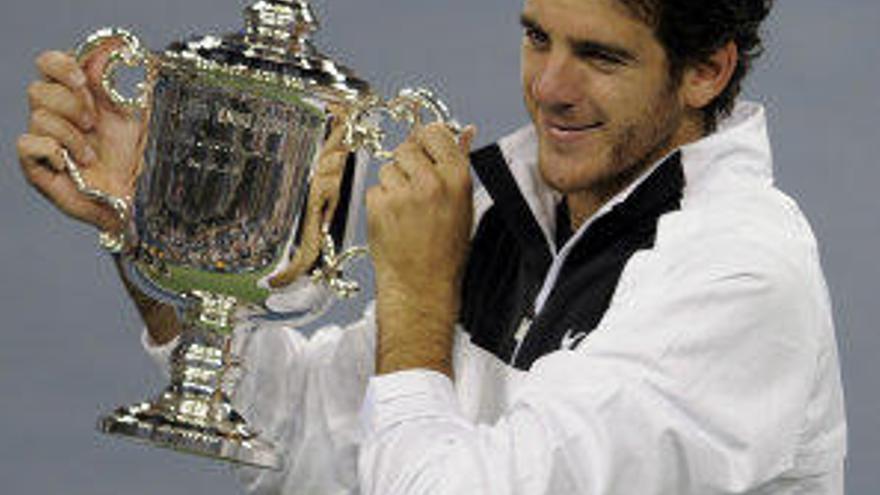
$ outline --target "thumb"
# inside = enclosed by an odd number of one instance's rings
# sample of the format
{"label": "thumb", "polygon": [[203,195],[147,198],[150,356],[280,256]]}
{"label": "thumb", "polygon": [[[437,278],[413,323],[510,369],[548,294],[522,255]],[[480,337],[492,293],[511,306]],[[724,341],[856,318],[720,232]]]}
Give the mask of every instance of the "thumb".
{"label": "thumb", "polygon": [[468,154],[470,151],[474,140],[477,133],[477,127],[471,124],[464,128],[459,138],[459,145],[463,153]]}

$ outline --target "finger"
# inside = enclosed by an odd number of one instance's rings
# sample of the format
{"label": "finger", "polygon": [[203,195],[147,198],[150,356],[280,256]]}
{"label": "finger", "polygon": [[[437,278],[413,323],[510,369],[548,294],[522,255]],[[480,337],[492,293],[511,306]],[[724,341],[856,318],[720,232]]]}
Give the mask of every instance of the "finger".
{"label": "finger", "polygon": [[[18,150],[21,164],[25,177],[34,188],[66,214],[109,231],[116,231],[120,228],[118,216],[109,208],[91,200],[80,193],[64,169],[63,160],[60,155],[60,145],[50,138],[25,134],[18,139]],[[51,162],[51,168],[39,162]]]}
{"label": "finger", "polygon": [[92,47],[90,51],[82,55],[78,62],[85,74],[90,95],[93,95],[93,101],[99,100],[110,109],[118,110],[116,104],[111,101],[103,86],[104,73],[111,55],[125,43],[122,39],[106,39],[97,46]]}
{"label": "finger", "polygon": [[314,187],[320,187],[323,192],[321,218],[322,223],[327,223],[331,222],[337,205],[343,176],[349,155],[348,151],[338,151],[325,155],[322,152],[322,157],[318,165],[318,169],[312,181]]}
{"label": "finger", "polygon": [[37,136],[43,136],[55,139],[65,148],[71,152],[74,158],[78,163],[87,167],[97,163],[97,156],[94,150],[87,142],[84,135],[71,123],[44,109],[38,109],[32,114],[30,126],[30,134]]}
{"label": "finger", "polygon": [[466,154],[470,154],[477,132],[477,128],[473,125],[467,125],[462,131],[459,137],[459,145],[462,152]]}
{"label": "finger", "polygon": [[406,175],[400,167],[395,162],[391,162],[384,165],[380,168],[378,176],[379,181],[379,186],[385,191],[399,190],[408,186],[409,181]]}
{"label": "finger", "polygon": [[332,104],[327,106],[330,114],[330,130],[322,148],[322,152],[342,152],[349,153],[353,151],[350,147],[346,145],[345,140],[349,128],[348,121],[348,110],[341,106]]}
{"label": "finger", "polygon": [[93,96],[88,86],[88,79],[86,73],[73,56],[59,51],[47,51],[38,56],[35,63],[39,72],[47,82],[56,82],[66,87],[73,93],[83,99],[86,111],[90,113],[93,118],[97,115]]}
{"label": "finger", "polygon": [[333,115],[330,115],[323,145],[322,150],[328,150],[335,151],[344,149],[344,139],[346,131],[346,127],[345,122],[337,118]]}
{"label": "finger", "polygon": [[30,178],[30,174],[35,172],[31,169],[38,168],[55,173],[59,173],[64,172],[66,165],[60,153],[60,148],[58,144],[54,139],[43,136],[37,136],[30,134],[25,134],[19,137],[17,144],[17,149],[19,156],[19,160],[26,178]]}
{"label": "finger", "polygon": [[57,82],[71,89],[84,88],[88,82],[85,73],[75,59],[71,55],[58,51],[47,51],[42,53],[36,58],[35,63],[40,74],[48,81]]}
{"label": "finger", "polygon": [[422,183],[429,180],[434,180],[437,178],[435,164],[426,153],[423,147],[414,139],[409,138],[396,148],[394,152],[394,162],[409,180],[416,183]]}
{"label": "finger", "polygon": [[315,176],[317,177],[341,179],[346,165],[349,154],[347,151],[340,150],[338,151],[322,151],[315,171]]}
{"label": "finger", "polygon": [[348,147],[344,143],[345,136],[347,132],[347,127],[344,122],[336,120],[331,125],[331,131],[325,143],[324,149],[335,151],[348,151]]}
{"label": "finger", "polygon": [[86,109],[86,104],[82,97],[76,95],[68,88],[60,84],[38,81],[30,84],[28,88],[28,96],[31,110],[43,109],[56,114],[74,123],[86,132],[92,130],[95,122],[93,117]]}
{"label": "finger", "polygon": [[298,250],[294,260],[279,273],[269,279],[268,283],[271,288],[278,289],[289,285],[302,275],[302,263],[295,260],[300,254],[302,247],[300,247],[300,250]]}
{"label": "finger", "polygon": [[322,234],[323,218],[327,208],[328,196],[327,181],[316,180],[312,183],[303,225],[303,229],[299,238],[299,244],[290,262],[284,270],[269,280],[270,287],[277,288],[289,285],[308,270],[319,256],[323,239]]}
{"label": "finger", "polygon": [[323,240],[322,235],[323,220],[332,197],[336,194],[331,190],[335,185],[330,181],[318,180],[312,183],[306,215],[304,231],[301,237],[301,247],[296,256],[301,264],[306,264],[300,269],[304,270],[313,263],[319,251]]}
{"label": "finger", "polygon": [[290,262],[280,273],[270,278],[269,283],[270,287],[275,288],[286,286],[293,282],[307,271],[314,263],[320,254],[321,240],[321,231],[319,222],[314,221],[317,217],[312,211],[307,212],[306,222],[300,240],[299,245]]}
{"label": "finger", "polygon": [[327,110],[331,116],[335,119],[340,119],[348,115],[349,112],[346,106],[338,103],[331,103],[333,102],[327,104]]}
{"label": "finger", "polygon": [[326,196],[321,213],[321,225],[328,225],[332,223],[338,204],[340,191],[339,190],[339,185],[338,183],[334,185],[334,191]]}
{"label": "finger", "polygon": [[438,164],[436,170],[445,181],[466,181],[469,177],[469,159],[467,153],[473,140],[476,129],[472,126],[467,126],[460,136],[456,136],[449,127],[441,123],[435,123],[418,130],[415,137],[424,148],[426,153]]}
{"label": "finger", "polygon": [[[471,125],[467,126],[458,137],[449,127],[442,123],[433,123],[418,129],[415,133],[415,138],[425,149],[428,154],[434,162],[455,165],[467,165],[466,157],[476,133],[476,128]],[[458,158],[453,160],[450,158]]]}

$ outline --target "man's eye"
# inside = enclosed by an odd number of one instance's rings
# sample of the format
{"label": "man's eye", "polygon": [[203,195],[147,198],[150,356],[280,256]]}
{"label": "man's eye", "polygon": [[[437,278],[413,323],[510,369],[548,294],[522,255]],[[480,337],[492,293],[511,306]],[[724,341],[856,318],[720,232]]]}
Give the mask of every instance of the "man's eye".
{"label": "man's eye", "polygon": [[595,50],[586,50],[578,53],[579,57],[582,59],[590,62],[601,68],[609,69],[613,69],[618,67],[624,65],[625,61],[616,55],[601,51]]}
{"label": "man's eye", "polygon": [[546,47],[549,43],[549,39],[548,35],[544,32],[538,29],[531,27],[526,27],[524,31],[524,35],[531,46],[538,48]]}

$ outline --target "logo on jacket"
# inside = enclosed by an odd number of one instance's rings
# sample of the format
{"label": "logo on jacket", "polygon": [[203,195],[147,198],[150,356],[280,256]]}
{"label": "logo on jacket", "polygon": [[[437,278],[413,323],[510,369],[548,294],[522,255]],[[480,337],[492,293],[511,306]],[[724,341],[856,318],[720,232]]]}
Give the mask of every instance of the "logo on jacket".
{"label": "logo on jacket", "polygon": [[560,349],[574,350],[585,338],[588,333],[574,328],[569,328],[563,336],[560,345]]}

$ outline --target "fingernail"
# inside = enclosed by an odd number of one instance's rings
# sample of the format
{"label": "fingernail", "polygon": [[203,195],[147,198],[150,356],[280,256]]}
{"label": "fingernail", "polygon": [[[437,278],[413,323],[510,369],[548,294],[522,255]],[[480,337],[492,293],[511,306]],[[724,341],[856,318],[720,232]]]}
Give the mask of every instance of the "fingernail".
{"label": "fingernail", "polygon": [[85,76],[82,72],[74,72],[72,79],[72,83],[77,87],[81,87],[86,85],[87,80]]}
{"label": "fingernail", "polygon": [[93,148],[87,145],[85,148],[83,155],[84,161],[87,163],[92,163],[97,161],[97,155]]}
{"label": "fingernail", "polygon": [[83,116],[82,119],[82,123],[85,131],[86,130],[91,130],[95,124],[94,119],[90,113],[86,112]]}

